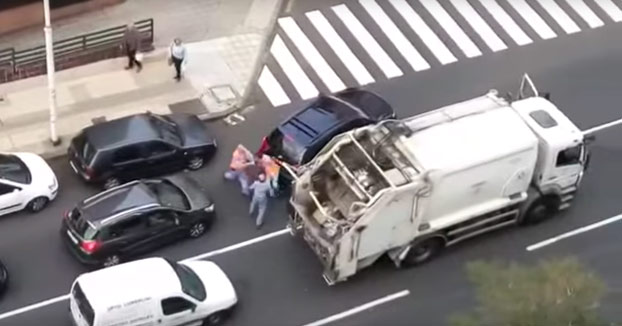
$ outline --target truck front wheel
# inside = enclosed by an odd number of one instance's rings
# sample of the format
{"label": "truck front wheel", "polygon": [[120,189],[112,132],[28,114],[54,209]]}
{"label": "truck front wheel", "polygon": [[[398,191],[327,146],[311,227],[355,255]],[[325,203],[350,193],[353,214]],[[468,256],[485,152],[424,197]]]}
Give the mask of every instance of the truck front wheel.
{"label": "truck front wheel", "polygon": [[421,265],[429,261],[435,257],[441,250],[444,246],[444,242],[441,238],[437,237],[432,237],[419,241],[415,241],[401,263],[406,267],[413,267]]}
{"label": "truck front wheel", "polygon": [[522,225],[536,224],[543,221],[554,214],[555,214],[559,206],[559,201],[556,197],[552,196],[544,196],[539,198],[532,203],[531,204],[525,213],[525,215],[521,221]]}

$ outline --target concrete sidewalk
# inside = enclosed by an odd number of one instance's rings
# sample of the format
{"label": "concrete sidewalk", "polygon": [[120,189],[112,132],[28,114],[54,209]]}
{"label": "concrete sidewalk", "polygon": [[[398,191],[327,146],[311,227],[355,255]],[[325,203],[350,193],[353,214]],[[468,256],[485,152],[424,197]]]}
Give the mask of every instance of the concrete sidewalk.
{"label": "concrete sidewalk", "polygon": [[121,58],[99,62],[63,71],[57,73],[57,131],[63,143],[55,148],[49,141],[49,128],[48,93],[45,75],[0,85],[0,151],[24,151],[33,152],[48,158],[64,154],[70,138],[83,128],[97,121],[108,120],[141,112],[150,111],[156,113],[185,112],[197,114],[204,119],[223,117],[239,109],[245,102],[256,79],[262,63],[266,46],[274,31],[274,25],[282,4],[282,0],[253,0],[243,18],[236,14],[229,19],[238,19],[230,35],[186,44],[188,51],[188,62],[184,78],[180,83],[173,81],[174,71],[167,63],[167,48],[162,48],[145,55],[143,71],[139,73],[124,70],[125,59]]}

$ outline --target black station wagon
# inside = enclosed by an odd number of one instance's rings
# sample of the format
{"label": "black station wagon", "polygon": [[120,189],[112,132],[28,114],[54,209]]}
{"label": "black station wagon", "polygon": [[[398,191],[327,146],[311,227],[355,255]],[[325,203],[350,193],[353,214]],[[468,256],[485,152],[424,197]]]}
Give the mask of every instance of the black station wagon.
{"label": "black station wagon", "polygon": [[201,168],[208,159],[212,157],[216,149],[216,142],[209,134],[205,125],[195,115],[179,114],[159,115],[151,113],[144,113],[96,124],[86,128],[72,140],[68,151],[69,161],[73,170],[87,182],[103,184],[104,188],[110,188],[128,181],[171,173],[186,168],[193,170]]}

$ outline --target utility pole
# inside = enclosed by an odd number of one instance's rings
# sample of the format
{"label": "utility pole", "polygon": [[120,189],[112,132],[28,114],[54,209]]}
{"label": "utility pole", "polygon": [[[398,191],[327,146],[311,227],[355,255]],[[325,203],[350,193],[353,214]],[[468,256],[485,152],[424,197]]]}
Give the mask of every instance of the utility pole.
{"label": "utility pole", "polygon": [[51,143],[55,146],[59,145],[61,141],[58,137],[56,131],[56,100],[55,77],[55,69],[54,54],[52,32],[50,13],[50,0],[43,0],[44,6],[45,25],[44,29],[46,50],[47,75],[49,96],[48,103],[49,107],[50,139]]}

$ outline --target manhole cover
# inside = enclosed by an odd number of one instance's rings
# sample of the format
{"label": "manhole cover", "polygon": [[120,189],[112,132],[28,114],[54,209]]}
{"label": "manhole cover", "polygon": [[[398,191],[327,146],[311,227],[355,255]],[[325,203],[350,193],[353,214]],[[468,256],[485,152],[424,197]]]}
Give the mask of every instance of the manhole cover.
{"label": "manhole cover", "polygon": [[172,113],[181,113],[199,115],[204,114],[208,112],[206,108],[200,99],[195,99],[191,100],[185,101],[169,104],[169,108]]}
{"label": "manhole cover", "polygon": [[212,95],[216,101],[220,103],[233,101],[237,99],[237,95],[233,88],[229,85],[222,85],[218,86],[210,87],[209,90]]}

